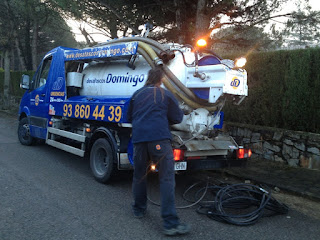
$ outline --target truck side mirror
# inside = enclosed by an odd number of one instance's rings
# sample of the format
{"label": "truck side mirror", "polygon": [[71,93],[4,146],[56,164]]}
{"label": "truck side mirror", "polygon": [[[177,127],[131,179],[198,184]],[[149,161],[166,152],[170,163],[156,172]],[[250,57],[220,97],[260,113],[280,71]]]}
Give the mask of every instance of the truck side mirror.
{"label": "truck side mirror", "polygon": [[22,75],[22,77],[20,83],[20,88],[27,90],[31,89],[29,88],[30,84],[30,79],[29,75]]}

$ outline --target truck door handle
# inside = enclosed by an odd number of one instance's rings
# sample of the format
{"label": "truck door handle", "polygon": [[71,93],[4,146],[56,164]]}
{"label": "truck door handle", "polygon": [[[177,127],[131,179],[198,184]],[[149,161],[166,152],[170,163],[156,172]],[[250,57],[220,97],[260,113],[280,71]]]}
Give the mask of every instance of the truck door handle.
{"label": "truck door handle", "polygon": [[42,93],[41,96],[44,97],[47,95],[44,93]]}

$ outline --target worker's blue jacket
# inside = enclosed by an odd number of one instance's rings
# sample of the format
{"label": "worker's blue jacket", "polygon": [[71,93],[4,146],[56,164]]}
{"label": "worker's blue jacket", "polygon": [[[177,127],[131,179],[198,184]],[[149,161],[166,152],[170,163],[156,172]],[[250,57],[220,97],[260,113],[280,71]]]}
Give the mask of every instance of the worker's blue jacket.
{"label": "worker's blue jacket", "polygon": [[183,117],[183,113],[179,106],[177,101],[171,92],[160,87],[152,86],[145,86],[135,92],[132,96],[127,114],[127,118],[132,124],[132,142],[134,143],[145,142],[168,139],[172,138],[169,125],[180,123]]}

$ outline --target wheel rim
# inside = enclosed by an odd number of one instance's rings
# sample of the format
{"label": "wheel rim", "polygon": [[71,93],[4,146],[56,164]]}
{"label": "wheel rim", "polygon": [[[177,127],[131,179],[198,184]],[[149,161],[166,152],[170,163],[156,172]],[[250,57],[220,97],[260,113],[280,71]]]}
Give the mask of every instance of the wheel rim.
{"label": "wheel rim", "polygon": [[28,124],[25,124],[21,126],[20,131],[20,136],[21,136],[23,140],[28,140],[30,136],[30,129]]}
{"label": "wheel rim", "polygon": [[95,159],[95,166],[96,172],[100,175],[104,175],[106,173],[109,166],[108,157],[108,155],[105,149],[103,148],[99,148],[97,151],[97,153]]}

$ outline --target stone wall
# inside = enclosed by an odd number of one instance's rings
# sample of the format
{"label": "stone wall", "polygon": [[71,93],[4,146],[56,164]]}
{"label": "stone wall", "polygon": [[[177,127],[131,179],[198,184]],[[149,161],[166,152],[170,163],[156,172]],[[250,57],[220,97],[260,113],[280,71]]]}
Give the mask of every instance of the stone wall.
{"label": "stone wall", "polygon": [[229,132],[230,135],[234,137],[238,144],[252,149],[253,156],[272,161],[279,162],[293,166],[320,170],[320,134],[317,134],[280,129],[232,123],[225,123],[225,130]]}

